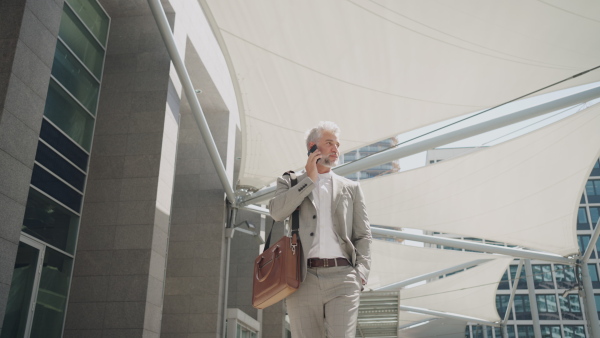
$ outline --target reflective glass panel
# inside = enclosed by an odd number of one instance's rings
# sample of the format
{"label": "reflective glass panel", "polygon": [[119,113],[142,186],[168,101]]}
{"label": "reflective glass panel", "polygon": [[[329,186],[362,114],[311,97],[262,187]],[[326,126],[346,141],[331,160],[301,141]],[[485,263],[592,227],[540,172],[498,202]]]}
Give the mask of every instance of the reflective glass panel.
{"label": "reflective glass panel", "polygon": [[13,272],[11,285],[6,306],[6,310],[0,335],[1,338],[19,338],[24,337],[27,319],[30,307],[32,293],[39,253],[39,250],[24,243],[20,242],[18,247],[16,259]]}
{"label": "reflective glass panel", "polygon": [[45,116],[83,148],[90,151],[93,132],[94,118],[86,111],[51,78],[44,112]]}
{"label": "reflective glass panel", "polygon": [[64,8],[59,31],[59,35],[65,43],[73,52],[98,79],[101,79],[103,61],[104,55],[104,51],[97,41],[85,27],[81,21],[77,18],[69,6],[64,6]]}
{"label": "reflective glass panel", "polygon": [[577,230],[590,230],[590,226],[588,220],[586,209],[585,207],[581,207],[578,209],[577,226]]}
{"label": "reflective glass panel", "polygon": [[541,328],[542,338],[562,338],[560,326],[556,326],[542,325]]}
{"label": "reflective glass panel", "polygon": [[592,224],[592,228],[593,226],[594,230],[600,216],[600,207],[590,207],[590,213]]}
{"label": "reflective glass panel", "polygon": [[31,184],[43,191],[75,211],[80,212],[81,203],[82,199],[82,195],[71,188],[44,169],[35,164],[34,166],[31,180]]}
{"label": "reflective glass panel", "polygon": [[578,235],[578,242],[581,253],[584,253],[588,246],[590,239],[590,235]]}
{"label": "reflective glass panel", "polygon": [[60,338],[62,335],[62,329],[71,274],[72,264],[72,258],[67,256],[47,247],[45,254],[35,309],[30,338]]}
{"label": "reflective glass panel", "polygon": [[35,160],[49,170],[56,174],[68,183],[83,193],[83,191],[85,180],[85,174],[83,173],[53,150],[45,144],[39,141]]}
{"label": "reflective glass panel", "polygon": [[57,43],[52,70],[52,74],[75,98],[93,114],[95,114],[99,90],[99,84],[92,76],[82,65],[65,47],[60,40]]}
{"label": "reflective glass panel", "polygon": [[586,184],[586,192],[589,204],[590,203],[600,203],[600,180],[588,180]]}
{"label": "reflective glass panel", "polygon": [[600,160],[599,160],[597,161],[596,161],[592,170],[592,172],[590,176],[600,176]]}
{"label": "reflective glass panel", "polygon": [[596,264],[588,264],[589,271],[590,277],[593,282],[595,281],[599,281],[598,275],[597,268]]}
{"label": "reflective glass panel", "polygon": [[55,127],[50,123],[44,119],[42,122],[42,127],[40,131],[40,137],[72,162],[80,168],[85,171],[87,170],[88,154],[80,148],[70,139],[63,134]]}
{"label": "reflective glass panel", "polygon": [[95,0],[67,0],[67,2],[84,23],[102,44],[106,47],[106,41],[108,33],[109,18],[108,17]]}
{"label": "reflective glass panel", "polygon": [[70,253],[74,253],[77,231],[79,217],[74,214],[34,189],[30,188],[24,218],[22,231],[58,248]]}

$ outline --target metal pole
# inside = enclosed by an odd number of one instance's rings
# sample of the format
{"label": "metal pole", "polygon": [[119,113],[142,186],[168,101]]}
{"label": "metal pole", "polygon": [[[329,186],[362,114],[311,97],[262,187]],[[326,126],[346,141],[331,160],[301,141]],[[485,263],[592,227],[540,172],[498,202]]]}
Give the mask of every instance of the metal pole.
{"label": "metal pole", "polygon": [[534,333],[535,338],[542,338],[541,333],[541,329],[539,321],[539,314],[538,310],[533,277],[533,273],[530,259],[525,259],[525,265],[526,277],[529,295],[530,305],[530,309],[532,317]]}
{"label": "metal pole", "polygon": [[372,225],[371,230],[373,234],[378,234],[400,238],[416,241],[441,245],[445,245],[453,247],[484,252],[501,254],[521,258],[536,259],[564,264],[576,264],[576,259],[566,258],[556,254],[547,253],[528,250],[505,247],[487,244],[471,242],[462,240],[426,235],[412,234],[401,231],[380,228]]}
{"label": "metal pole", "polygon": [[496,327],[500,327],[500,324],[496,322],[493,322],[475,317],[465,316],[457,314],[426,309],[409,306],[400,305],[399,308],[403,311],[408,311],[425,314],[446,318],[456,319],[467,322],[472,322],[485,325]]}
{"label": "metal pole", "polygon": [[163,8],[159,0],[147,0],[152,12],[166,47],[190,105],[193,114],[209,153],[211,159],[214,165],[229,202],[235,206],[235,194],[227,176],[226,171],[221,159],[204,114],[197,98],[196,93],[184,63],[178,51],[170,26]]}
{"label": "metal pole", "polygon": [[503,323],[501,327],[502,331],[502,338],[508,338],[508,334],[507,325],[506,323]]}
{"label": "metal pole", "polygon": [[[408,156],[413,155],[443,145],[483,133],[554,111],[592,100],[600,96],[600,86],[589,90],[558,99],[530,108],[455,131],[415,143],[374,154],[365,158],[341,165],[333,169],[335,173],[341,176],[347,175]],[[273,186],[261,190],[253,194],[240,198],[238,205],[244,206],[272,198],[276,188]]]}
{"label": "metal pole", "polygon": [[515,295],[517,290],[518,282],[520,278],[521,273],[524,261],[525,260],[521,259],[519,261],[518,269],[517,267],[516,275],[515,279],[512,284],[511,294],[509,300],[508,306],[505,313],[503,321],[505,325],[509,319],[510,313],[512,309],[512,306],[514,302]]}
{"label": "metal pole", "polygon": [[600,223],[600,219],[599,219],[595,227],[587,248],[581,260],[583,263],[587,264],[595,246],[597,241],[600,234],[600,226],[599,228]]}
{"label": "metal pole", "polygon": [[418,276],[402,281],[391,284],[375,289],[373,291],[394,291],[406,286],[422,281],[437,277],[446,274],[454,272],[477,265],[490,261],[492,259],[481,259],[477,260],[471,261],[465,263],[444,269]]}
{"label": "metal pole", "polygon": [[223,296],[223,309],[222,313],[223,317],[222,322],[222,336],[226,335],[225,334],[227,323],[228,294],[228,283],[229,277],[230,259],[230,255],[231,241],[234,233],[233,228],[237,215],[237,208],[230,208],[230,216],[225,230],[226,244],[225,271],[224,285]]}
{"label": "metal pole", "polygon": [[600,325],[597,312],[597,307],[595,301],[593,286],[591,280],[587,263],[582,263],[581,269],[583,289],[584,292],[583,299],[586,317],[588,324],[588,330],[592,337],[600,337]]}
{"label": "metal pole", "polygon": [[580,263],[581,265],[581,270],[583,289],[583,301],[585,309],[586,317],[588,324],[588,330],[592,337],[600,337],[600,322],[598,318],[593,286],[590,276],[588,262],[591,254],[600,234],[600,218],[596,224],[592,236]]}

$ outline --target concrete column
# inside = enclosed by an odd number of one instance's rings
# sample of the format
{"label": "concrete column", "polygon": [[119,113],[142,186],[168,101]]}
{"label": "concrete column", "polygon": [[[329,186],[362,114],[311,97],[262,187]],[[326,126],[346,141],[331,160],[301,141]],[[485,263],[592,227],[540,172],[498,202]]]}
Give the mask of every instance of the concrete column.
{"label": "concrete column", "polygon": [[0,27],[0,252],[0,332],[10,287],[29,187],[48,87],[62,8],[62,1],[0,1],[1,22]]}
{"label": "concrete column", "polygon": [[[183,99],[181,109],[180,137],[178,141],[174,198],[173,202],[167,274],[164,299],[165,305],[161,337],[179,337],[184,336],[223,337],[223,311],[226,304],[222,303],[225,290],[225,241],[224,230],[227,219],[224,190],[219,180],[187,101]],[[199,97],[207,120],[221,157],[225,161],[229,143],[236,137],[229,132],[230,115],[220,95],[193,46],[188,44],[185,50],[186,63],[192,79],[202,92]]]}
{"label": "concrete column", "polygon": [[155,22],[145,2],[132,6],[128,2],[100,1],[111,18],[105,65],[85,196],[64,337],[160,337],[167,250],[179,115],[178,95],[169,80],[170,61]]}

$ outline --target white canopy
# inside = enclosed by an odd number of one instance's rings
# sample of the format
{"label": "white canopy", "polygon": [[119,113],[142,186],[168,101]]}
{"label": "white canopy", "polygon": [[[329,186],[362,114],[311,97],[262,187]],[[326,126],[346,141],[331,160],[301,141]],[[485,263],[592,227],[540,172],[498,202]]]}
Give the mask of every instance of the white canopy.
{"label": "white canopy", "polygon": [[600,105],[596,105],[561,121],[505,143],[478,151],[465,156],[406,172],[363,181],[362,186],[366,198],[370,221],[374,224],[423,229],[493,240],[567,256],[578,252],[575,227],[577,207],[586,181],[594,163],[600,154]]}
{"label": "white canopy", "polygon": [[494,301],[499,281],[513,258],[496,258],[496,259],[465,271],[424,285],[402,290],[400,294],[401,305],[419,307],[437,311],[454,313],[495,322],[500,321]]}
{"label": "white canopy", "polygon": [[371,247],[371,253],[372,263],[367,288],[376,289],[394,283],[406,280],[410,278],[452,267],[461,264],[482,259],[493,259],[499,257],[486,254],[457,251],[418,247],[403,245],[399,243],[379,240],[373,240]]}
{"label": "white canopy", "polygon": [[[230,64],[238,92],[243,138],[243,149],[240,184],[260,187],[271,182],[284,171],[304,166],[304,132],[321,120],[335,120],[342,129],[342,150],[346,151],[438,121],[490,107],[541,88],[598,65],[600,58],[600,7],[597,1],[480,1],[458,0],[444,1],[352,0],[346,1],[296,0],[201,0]],[[554,90],[600,80],[600,71],[595,71],[550,89]]]}

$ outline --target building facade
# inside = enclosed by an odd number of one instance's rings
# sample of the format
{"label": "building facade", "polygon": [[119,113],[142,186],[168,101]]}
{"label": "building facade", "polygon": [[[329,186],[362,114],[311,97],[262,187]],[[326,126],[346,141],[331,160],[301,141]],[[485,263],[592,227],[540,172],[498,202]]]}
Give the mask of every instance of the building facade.
{"label": "building facade", "polygon": [[[147,1],[92,0],[0,1],[0,258],[0,337],[216,337],[255,334],[262,331],[262,337],[281,337],[285,331],[282,305],[263,312],[251,308],[252,260],[259,251],[251,236],[228,238],[225,231],[230,214],[221,185],[162,38]],[[225,59],[199,1],[163,1],[162,3],[222,159],[231,182],[236,179],[240,151],[239,136],[240,132],[236,96]],[[238,217],[258,225],[265,222],[258,215],[246,214]]]}
{"label": "building facade", "polygon": [[[591,337],[587,329],[586,315],[579,293],[579,272],[572,266],[532,260],[530,272],[523,266],[519,279],[517,279],[518,260],[515,260],[503,277],[499,285],[496,297],[496,306],[501,319],[505,316],[509,303],[511,291],[516,288],[515,302],[511,305],[507,329],[509,337],[530,338],[534,337],[534,324],[539,323],[542,338],[578,338]],[[595,164],[582,194],[577,221],[577,234],[581,253],[586,250],[595,226],[598,221],[600,212],[600,158]],[[598,312],[592,315],[600,315],[600,282],[598,272],[600,260],[600,247],[598,243],[589,262],[590,274],[595,291],[596,308]],[[429,151],[427,155],[427,166],[432,164],[477,150],[477,148],[448,148]],[[493,337],[502,337],[500,329],[476,325],[467,325],[464,337],[474,338]],[[434,233],[439,236],[445,236],[496,245],[506,244],[474,238],[465,238],[444,234]],[[535,293],[536,304],[531,303],[529,293],[530,288]],[[526,275],[532,275],[533,286],[528,284]],[[449,250],[464,250],[444,246],[440,247]],[[538,312],[538,318],[534,318],[532,314]]]}

